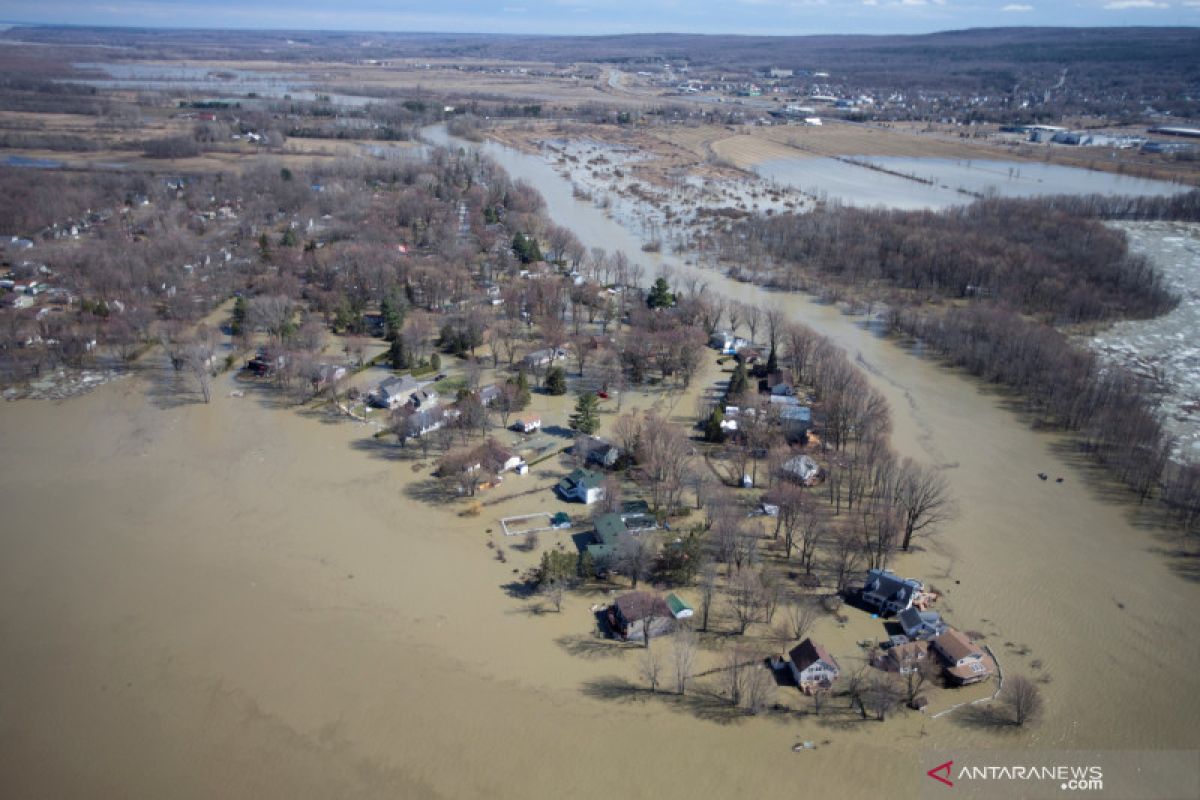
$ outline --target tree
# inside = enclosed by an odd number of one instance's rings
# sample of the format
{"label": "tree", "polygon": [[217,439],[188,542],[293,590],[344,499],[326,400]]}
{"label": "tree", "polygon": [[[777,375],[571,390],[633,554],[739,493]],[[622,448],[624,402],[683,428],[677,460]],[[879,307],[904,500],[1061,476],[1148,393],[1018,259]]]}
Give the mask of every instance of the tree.
{"label": "tree", "polygon": [[562,395],[567,393],[566,375],[565,371],[562,367],[554,366],[548,370],[545,381],[545,387],[548,393],[552,395]]}
{"label": "tree", "polygon": [[231,332],[233,336],[241,336],[245,329],[248,313],[248,305],[246,299],[243,295],[238,295],[235,301],[231,317]]}
{"label": "tree", "polygon": [[579,555],[577,566],[577,574],[580,579],[584,581],[590,580],[596,577],[597,571],[595,560],[588,550],[584,548]]}
{"label": "tree", "polygon": [[440,371],[441,367],[441,356],[437,353],[433,353],[430,358],[430,366],[434,372]]}
{"label": "tree", "polygon": [[579,396],[575,408],[575,412],[570,418],[570,428],[591,436],[600,428],[600,421],[598,415],[598,396],[593,392],[588,391]]}
{"label": "tree", "polygon": [[739,572],[731,587],[731,607],[738,624],[738,633],[744,635],[750,624],[759,620],[763,609],[762,585],[759,576],[751,570],[744,570]]}
{"label": "tree", "polygon": [[401,370],[409,368],[411,361],[409,355],[404,346],[402,338],[396,337],[391,341],[388,352],[388,360],[393,370]]}
{"label": "tree", "polygon": [[903,695],[896,676],[892,673],[877,674],[867,682],[866,690],[862,693],[862,700],[864,707],[874,713],[878,721],[884,721],[889,713],[898,705]]}
{"label": "tree", "polygon": [[651,309],[664,308],[668,308],[675,304],[675,297],[670,291],[667,281],[664,277],[658,277],[650,289],[647,298],[647,304]]}
{"label": "tree", "polygon": [[791,641],[803,641],[808,635],[820,615],[819,607],[812,600],[806,598],[796,600],[789,604],[786,613],[784,622]]}
{"label": "tree", "polygon": [[539,590],[542,596],[554,605],[556,613],[561,613],[561,608],[565,593],[565,588],[562,582],[556,581],[543,584]]}
{"label": "tree", "polygon": [[951,499],[947,482],[942,472],[930,467],[916,463],[910,458],[905,458],[896,483],[896,502],[901,514],[903,529],[901,549],[908,551],[915,535],[931,531],[940,524],[953,518],[956,510]]}
{"label": "tree", "polygon": [[700,569],[698,587],[700,593],[701,631],[708,631],[710,615],[717,588],[717,568],[715,562],[707,561]]}
{"label": "tree", "polygon": [[540,586],[551,583],[571,584],[577,576],[578,559],[574,555],[558,550],[544,550],[537,572],[538,585]]}
{"label": "tree", "polygon": [[999,696],[1000,702],[1007,712],[1012,725],[1023,726],[1036,722],[1044,708],[1044,702],[1039,689],[1035,683],[1022,675],[1013,675],[1008,677]]}
{"label": "tree", "polygon": [[644,531],[638,534],[621,533],[613,557],[613,563],[616,569],[630,578],[634,589],[639,582],[648,577],[653,568],[657,555],[657,539],[651,531]]}
{"label": "tree", "polygon": [[729,383],[726,395],[727,400],[737,398],[746,393],[749,388],[749,383],[747,373],[743,362],[738,361]]}
{"label": "tree", "polygon": [[721,425],[724,420],[724,413],[720,403],[715,404],[705,426],[704,435],[704,441],[712,443],[723,443],[725,439],[725,432]]}
{"label": "tree", "polygon": [[750,663],[745,667],[744,684],[744,699],[745,707],[750,715],[757,715],[767,710],[774,698],[776,687],[776,683],[773,675],[767,668],[761,659],[755,659],[756,663]]}
{"label": "tree", "polygon": [[643,651],[640,667],[640,671],[652,693],[657,693],[662,670],[662,662],[657,648],[651,648],[647,637],[647,645]]}
{"label": "tree", "polygon": [[687,686],[695,673],[695,665],[698,649],[698,636],[690,627],[680,626],[673,634],[671,638],[670,659],[676,692],[680,695],[686,694]]}

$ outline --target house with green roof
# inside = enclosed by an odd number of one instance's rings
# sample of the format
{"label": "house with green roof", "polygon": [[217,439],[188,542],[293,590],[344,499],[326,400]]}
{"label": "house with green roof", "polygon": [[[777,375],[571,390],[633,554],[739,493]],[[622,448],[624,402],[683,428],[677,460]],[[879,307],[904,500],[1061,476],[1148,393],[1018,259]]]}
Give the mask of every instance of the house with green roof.
{"label": "house with green roof", "polygon": [[634,534],[656,529],[658,525],[653,517],[638,513],[609,513],[597,515],[594,520],[593,543],[589,544],[586,549],[597,565],[601,565],[615,553],[622,534]]}
{"label": "house with green roof", "polygon": [[601,473],[581,468],[577,468],[561,480],[556,487],[557,493],[565,500],[582,502],[589,505],[604,498],[604,489],[603,484],[605,476]]}

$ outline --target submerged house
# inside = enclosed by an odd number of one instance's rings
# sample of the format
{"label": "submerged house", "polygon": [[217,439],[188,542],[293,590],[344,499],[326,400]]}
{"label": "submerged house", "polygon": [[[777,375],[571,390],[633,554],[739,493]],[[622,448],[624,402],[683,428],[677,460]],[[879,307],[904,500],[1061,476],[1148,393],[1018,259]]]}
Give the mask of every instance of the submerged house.
{"label": "submerged house", "polygon": [[816,481],[820,475],[820,467],[812,458],[806,455],[798,455],[787,460],[781,465],[780,470],[784,477],[807,485]]}
{"label": "submerged house", "polygon": [[556,491],[564,500],[582,502],[589,505],[604,498],[604,474],[579,468],[572,471],[557,484]]}
{"label": "submerged house", "polygon": [[922,611],[915,607],[910,607],[899,613],[897,619],[907,637],[913,640],[922,640],[933,639],[946,631],[948,627],[941,619],[939,613],[932,611]]}
{"label": "submerged house", "polygon": [[884,670],[906,675],[919,670],[923,664],[928,663],[930,646],[928,641],[915,641],[898,644],[888,649],[878,660],[875,665]]}
{"label": "submerged house", "polygon": [[409,375],[387,378],[373,391],[367,396],[371,405],[382,408],[396,408],[407,403],[413,393],[421,386],[416,380]]}
{"label": "submerged house", "polygon": [[710,345],[725,355],[735,355],[739,350],[748,346],[749,342],[743,338],[739,337],[728,331],[720,331],[713,334],[710,340]]}
{"label": "submerged house", "polygon": [[889,570],[881,569],[870,569],[865,583],[860,592],[860,597],[863,603],[876,608],[883,614],[898,614],[912,607],[913,602],[917,595],[924,587],[922,583],[914,579],[901,578]]}
{"label": "submerged house", "polygon": [[789,652],[789,667],[798,686],[806,693],[829,689],[840,675],[840,666],[822,645],[813,642],[811,638],[807,638]]}
{"label": "submerged house", "polygon": [[622,595],[607,610],[606,615],[610,630],[619,638],[628,641],[644,641],[648,635],[652,638],[669,632],[674,625],[675,617],[667,603],[661,596],[650,592],[639,591]]}
{"label": "submerged house", "polygon": [[801,440],[807,437],[812,425],[812,413],[810,408],[796,405],[786,405],[779,410],[779,420],[785,437],[790,441]]}
{"label": "submerged house", "polygon": [[594,520],[593,543],[589,544],[586,549],[598,566],[603,566],[616,551],[621,536],[625,534],[635,534],[657,529],[657,520],[645,513],[611,513],[597,515]]}
{"label": "submerged house", "polygon": [[983,681],[991,677],[994,667],[994,661],[983,650],[964,634],[951,628],[933,640],[932,645],[944,663],[944,673],[950,681],[959,685],[967,685]]}

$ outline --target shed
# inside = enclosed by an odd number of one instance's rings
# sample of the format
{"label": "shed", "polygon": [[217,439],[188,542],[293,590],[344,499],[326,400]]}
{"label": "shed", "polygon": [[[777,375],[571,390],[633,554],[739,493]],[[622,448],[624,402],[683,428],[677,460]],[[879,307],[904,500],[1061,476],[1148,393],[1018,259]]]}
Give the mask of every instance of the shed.
{"label": "shed", "polygon": [[667,605],[675,619],[685,619],[693,616],[695,610],[673,593],[666,595],[666,601]]}

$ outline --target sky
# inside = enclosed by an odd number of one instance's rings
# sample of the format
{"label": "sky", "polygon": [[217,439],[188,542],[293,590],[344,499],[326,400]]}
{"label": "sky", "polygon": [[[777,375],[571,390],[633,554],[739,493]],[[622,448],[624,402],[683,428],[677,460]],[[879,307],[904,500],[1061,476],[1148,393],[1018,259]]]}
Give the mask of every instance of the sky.
{"label": "sky", "polygon": [[0,19],[9,22],[151,27],[258,28],[321,30],[577,34],[672,32],[795,35],[839,33],[919,33],[975,27],[1024,26],[1200,26],[1200,0],[493,0],[419,0],[151,0],[0,0]]}

